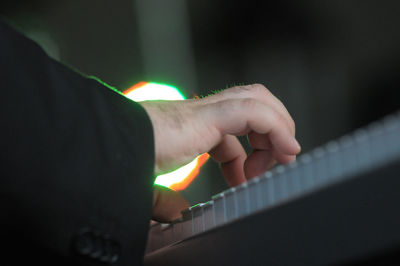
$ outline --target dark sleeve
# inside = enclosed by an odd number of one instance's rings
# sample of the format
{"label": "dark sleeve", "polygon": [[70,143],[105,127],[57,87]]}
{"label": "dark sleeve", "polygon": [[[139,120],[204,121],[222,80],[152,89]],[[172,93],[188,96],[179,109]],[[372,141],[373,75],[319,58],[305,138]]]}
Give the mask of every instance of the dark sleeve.
{"label": "dark sleeve", "polygon": [[61,266],[63,261],[69,265],[94,265],[113,262],[117,265],[136,265],[141,263],[151,214],[154,159],[154,143],[151,122],[141,106],[95,80],[80,75],[48,57],[39,46],[15,31],[0,19],[0,171],[0,233],[2,244],[0,250],[0,265],[8,265],[4,261],[18,265],[20,260],[27,259],[32,266],[37,259],[41,265],[47,261]]}

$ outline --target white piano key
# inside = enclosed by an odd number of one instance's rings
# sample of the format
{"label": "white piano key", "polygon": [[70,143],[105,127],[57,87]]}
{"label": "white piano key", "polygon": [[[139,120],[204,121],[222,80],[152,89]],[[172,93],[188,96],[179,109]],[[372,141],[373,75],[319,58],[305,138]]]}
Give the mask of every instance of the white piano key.
{"label": "white piano key", "polygon": [[259,177],[255,177],[248,181],[249,199],[249,206],[250,210],[248,211],[252,212],[257,210],[261,208],[262,204],[261,192],[260,179]]}
{"label": "white piano key", "polygon": [[216,226],[216,224],[214,214],[214,201],[209,201],[203,205],[204,218],[203,221],[205,230],[208,230]]}
{"label": "white piano key", "polygon": [[226,216],[225,199],[225,195],[223,192],[213,196],[212,199],[214,202],[214,207],[213,209],[214,213],[215,223],[217,226],[225,223],[227,219]]}
{"label": "white piano key", "polygon": [[301,156],[300,156],[298,160],[299,164],[299,173],[300,183],[303,191],[308,191],[313,189],[314,187],[314,175],[313,171],[314,171],[312,164],[313,162],[312,158],[309,154],[305,154]]}
{"label": "white piano key", "polygon": [[355,145],[353,139],[349,136],[348,135],[341,137],[339,140],[339,144],[341,155],[341,163],[343,171],[344,176],[341,176],[341,178],[352,176],[357,170],[358,161],[354,153],[355,147]]}
{"label": "white piano key", "polygon": [[358,162],[358,168],[360,172],[363,171],[367,170],[373,166],[374,161],[372,160],[371,153],[370,139],[368,135],[368,132],[364,129],[360,129],[356,131],[355,130],[354,137],[355,146],[354,153]]}
{"label": "white piano key", "polygon": [[203,203],[199,203],[199,204],[192,206],[191,209],[193,217],[192,219],[193,233],[193,234],[197,234],[202,232],[204,231],[203,214],[203,207],[202,209]]}
{"label": "white piano key", "polygon": [[400,116],[391,115],[386,117],[385,118],[383,122],[383,128],[385,136],[384,140],[386,148],[387,156],[391,158],[395,159],[400,157]]}
{"label": "white piano key", "polygon": [[329,141],[325,147],[326,149],[327,172],[327,180],[332,180],[336,178],[341,175],[342,175],[343,171],[343,168],[341,164],[341,154],[339,151],[339,144],[335,141]]}
{"label": "white piano key", "polygon": [[313,160],[314,176],[314,182],[316,186],[324,185],[327,181],[328,174],[327,173],[327,161],[325,157],[325,151],[323,148],[319,147],[312,151]]}
{"label": "white piano key", "polygon": [[372,123],[368,126],[367,131],[369,136],[371,152],[372,159],[375,163],[379,165],[380,164],[386,163],[388,158],[386,152],[387,151],[385,143],[385,137],[383,133],[383,129],[382,125],[378,122],[373,122],[375,123]]}
{"label": "white piano key", "polygon": [[286,166],[287,177],[288,185],[289,190],[292,195],[295,195],[301,192],[300,178],[297,172],[298,170],[298,165],[297,161],[295,161]]}
{"label": "white piano key", "polygon": [[169,245],[173,243],[173,236],[172,225],[170,224],[161,224],[161,229],[163,237],[163,246],[165,246]]}
{"label": "white piano key", "polygon": [[273,170],[274,178],[273,176],[274,181],[273,183],[274,187],[275,199],[277,201],[286,199],[288,195],[287,176],[285,170],[285,169],[281,164],[274,169]]}
{"label": "white piano key", "polygon": [[182,226],[182,219],[179,219],[175,221],[172,223],[172,225],[173,238],[174,242],[175,242],[179,241],[183,239]]}
{"label": "white piano key", "polygon": [[181,225],[182,231],[182,235],[183,239],[186,238],[187,238],[193,235],[192,230],[192,220],[185,220],[187,221],[182,221]]}
{"label": "white piano key", "polygon": [[162,248],[162,236],[161,227],[160,223],[156,223],[150,226],[150,230],[151,234],[149,234],[148,240],[147,242],[146,253],[148,253],[160,248],[161,246]]}
{"label": "white piano key", "polygon": [[164,236],[162,228],[162,223],[157,223],[155,227],[154,225],[154,229],[156,233],[154,240],[154,247],[155,249],[159,249],[160,247],[164,246]]}
{"label": "white piano key", "polygon": [[189,237],[193,235],[193,228],[192,219],[193,217],[191,209],[189,208],[190,209],[183,210],[182,213],[182,218],[183,220],[181,224],[182,224],[182,236],[185,238]]}
{"label": "white piano key", "polygon": [[266,172],[260,179],[260,185],[262,192],[261,199],[262,197],[262,208],[265,208],[275,203],[275,194],[274,187],[273,182],[274,184],[274,179],[272,173],[270,172]]}
{"label": "white piano key", "polygon": [[249,204],[249,191],[247,182],[244,183],[236,187],[235,200],[236,200],[237,212],[237,217],[239,217],[244,216],[248,214],[250,209]]}
{"label": "white piano key", "polygon": [[225,196],[225,202],[226,216],[227,222],[228,222],[238,217],[237,207],[236,196],[236,189],[237,188],[233,187],[224,192]]}

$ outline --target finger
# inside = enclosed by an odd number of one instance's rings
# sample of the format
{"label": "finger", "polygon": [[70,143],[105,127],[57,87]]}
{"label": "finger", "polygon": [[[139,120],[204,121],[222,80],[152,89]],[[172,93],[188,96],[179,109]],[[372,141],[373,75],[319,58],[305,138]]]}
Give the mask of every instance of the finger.
{"label": "finger", "polygon": [[283,154],[275,150],[272,151],[272,152],[274,160],[281,164],[286,164],[292,162],[296,159],[296,155],[289,155]]}
{"label": "finger", "polygon": [[212,119],[215,127],[219,130],[222,135],[228,134],[237,135],[245,132],[254,131],[260,134],[269,134],[269,138],[274,148],[281,153],[289,155],[294,155],[300,152],[300,147],[298,143],[292,135],[282,117],[271,108],[270,107],[255,100],[247,98],[249,99],[242,99],[226,100],[213,104],[209,114],[209,119]]}
{"label": "finger", "polygon": [[248,140],[250,144],[253,149],[264,150],[269,150],[273,149],[273,147],[268,134],[260,134],[256,132],[253,131],[248,134]]}
{"label": "finger", "polygon": [[181,217],[181,211],[190,207],[189,203],[177,192],[163,186],[156,185],[154,186],[153,203],[153,215],[152,219],[161,222],[168,222],[172,221]]}
{"label": "finger", "polygon": [[214,148],[209,152],[210,156],[217,162],[221,163],[221,170],[224,177],[229,186],[235,186],[240,184],[246,181],[243,166],[245,160],[247,156],[245,151],[239,141],[235,136],[229,135],[225,135],[220,143]]}
{"label": "finger", "polygon": [[288,111],[281,101],[276,97],[264,86],[260,84],[251,84],[253,85],[242,86],[238,86],[227,89],[217,94],[212,95],[201,99],[200,103],[201,102],[204,104],[214,103],[225,100],[230,99],[239,99],[250,98],[258,100],[271,107],[284,118],[293,136],[295,135],[295,124],[293,119],[290,115]]}
{"label": "finger", "polygon": [[272,151],[266,150],[254,150],[248,157],[245,162],[244,165],[244,171],[247,179],[250,179],[261,174],[265,172],[273,166],[276,162],[273,156]]}
{"label": "finger", "polygon": [[[250,132],[248,135],[249,142],[252,148],[256,150],[263,150],[270,151],[270,153],[274,159],[274,161],[284,164],[294,161],[296,156],[292,155],[283,154],[274,149],[269,138],[269,134],[261,134],[254,132]],[[248,178],[247,173],[246,176]],[[268,169],[270,168],[269,166]]]}

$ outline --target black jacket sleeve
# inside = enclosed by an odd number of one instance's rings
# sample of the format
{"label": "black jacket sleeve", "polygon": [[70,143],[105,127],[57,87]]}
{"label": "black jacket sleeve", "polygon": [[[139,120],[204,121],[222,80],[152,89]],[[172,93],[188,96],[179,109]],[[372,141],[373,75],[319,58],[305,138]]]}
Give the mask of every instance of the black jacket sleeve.
{"label": "black jacket sleeve", "polygon": [[48,57],[39,46],[15,31],[0,19],[0,183],[0,233],[2,244],[0,251],[0,265],[21,265],[22,260],[28,260],[30,265],[48,263],[55,265],[93,265],[112,262],[116,265],[141,265],[151,215],[154,156],[154,143],[151,122],[141,106],[93,79],[84,77]]}

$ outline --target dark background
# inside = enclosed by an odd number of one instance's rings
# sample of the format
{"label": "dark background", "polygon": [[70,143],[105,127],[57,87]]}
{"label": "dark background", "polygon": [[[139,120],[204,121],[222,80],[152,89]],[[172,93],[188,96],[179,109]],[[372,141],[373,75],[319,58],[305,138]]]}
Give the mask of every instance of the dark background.
{"label": "dark background", "polygon": [[[296,121],[298,139],[302,145],[304,152],[397,110],[399,106],[400,32],[400,1],[354,1],[302,0],[263,1],[249,0],[245,1],[145,0],[71,0],[67,1],[7,1],[2,3],[2,13],[24,33],[39,43],[53,57],[88,75],[93,75],[122,90],[142,80],[162,82],[177,86],[188,98],[195,94],[202,95],[237,84],[263,83],[279,98],[283,101]],[[208,200],[211,196],[225,189],[226,185],[215,162],[208,162],[197,179],[182,193],[193,203]]]}

